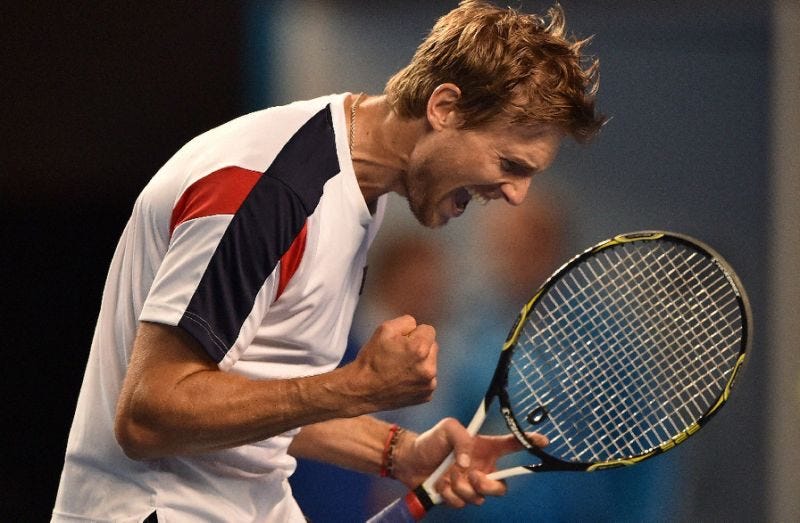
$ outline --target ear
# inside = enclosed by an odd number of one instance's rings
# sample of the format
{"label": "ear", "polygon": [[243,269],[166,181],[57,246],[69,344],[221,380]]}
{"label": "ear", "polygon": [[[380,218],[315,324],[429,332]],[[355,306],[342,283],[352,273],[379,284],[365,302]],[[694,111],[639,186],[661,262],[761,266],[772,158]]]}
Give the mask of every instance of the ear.
{"label": "ear", "polygon": [[459,87],[451,83],[447,83],[439,85],[435,88],[428,101],[426,116],[430,125],[436,130],[441,130],[445,128],[453,128],[458,126],[461,122],[461,118],[456,108],[456,103],[460,99],[461,93]]}

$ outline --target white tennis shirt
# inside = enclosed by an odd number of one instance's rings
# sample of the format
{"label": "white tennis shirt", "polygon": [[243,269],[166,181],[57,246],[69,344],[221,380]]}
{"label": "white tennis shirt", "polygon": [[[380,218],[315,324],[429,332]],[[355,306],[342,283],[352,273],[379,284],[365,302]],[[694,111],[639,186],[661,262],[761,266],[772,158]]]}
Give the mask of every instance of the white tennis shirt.
{"label": "white tennis shirt", "polygon": [[155,510],[161,522],[304,521],[300,510],[291,495],[287,480],[296,462],[286,451],[297,430],[253,444],[197,456],[133,462],[124,455],[113,435],[115,409],[139,320],[180,326],[196,338],[222,370],[260,379],[278,379],[323,373],[334,369],[342,357],[363,278],[368,248],[381,224],[386,200],[381,196],[375,215],[371,214],[358,187],[348,147],[343,94],[254,112],[200,135],[178,151],[151,180],[137,200],[112,261],[69,440],[53,517],[53,521],[141,521]]}

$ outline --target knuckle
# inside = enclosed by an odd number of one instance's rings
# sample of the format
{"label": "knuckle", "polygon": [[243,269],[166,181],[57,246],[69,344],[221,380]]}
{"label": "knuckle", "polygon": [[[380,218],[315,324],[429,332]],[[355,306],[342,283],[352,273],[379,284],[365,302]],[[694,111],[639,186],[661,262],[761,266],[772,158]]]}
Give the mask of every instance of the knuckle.
{"label": "knuckle", "polygon": [[383,340],[390,336],[392,331],[391,325],[389,321],[385,321],[378,325],[378,326],[375,330],[375,336],[379,339]]}
{"label": "knuckle", "polygon": [[475,499],[477,496],[477,494],[471,485],[467,482],[460,478],[457,478],[452,484],[453,491],[463,500],[468,501]]}
{"label": "knuckle", "polygon": [[430,343],[420,339],[417,338],[409,340],[409,350],[415,357],[419,361],[423,361],[427,359],[431,353],[431,347]]}
{"label": "knuckle", "polygon": [[455,428],[459,428],[462,426],[461,425],[458,420],[452,417],[446,417],[440,421],[440,424],[444,427]]}
{"label": "knuckle", "polygon": [[406,314],[396,318],[397,325],[404,333],[408,333],[417,328],[418,326],[415,318],[408,314]]}
{"label": "knuckle", "polygon": [[422,324],[418,326],[419,330],[432,339],[435,338],[436,334],[436,330],[433,326],[426,324]]}
{"label": "knuckle", "polygon": [[422,380],[429,382],[435,382],[437,375],[437,371],[435,367],[426,366],[421,369],[419,374]]}

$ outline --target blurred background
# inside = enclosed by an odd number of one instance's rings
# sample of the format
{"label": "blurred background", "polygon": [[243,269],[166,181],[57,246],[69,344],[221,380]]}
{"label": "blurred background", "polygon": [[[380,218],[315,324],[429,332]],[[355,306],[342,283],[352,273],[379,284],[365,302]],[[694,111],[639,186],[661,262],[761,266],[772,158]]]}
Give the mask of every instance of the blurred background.
{"label": "blurred background", "polygon": [[[580,37],[596,35],[589,51],[601,58],[600,110],[613,118],[590,147],[567,144],[549,172],[534,182],[529,203],[517,209],[477,205],[442,231],[427,231],[414,224],[402,200],[394,197],[372,254],[369,278],[352,332],[353,351],[382,319],[408,312],[438,327],[440,347],[440,388],[432,403],[383,415],[420,431],[447,414],[468,422],[492,371],[497,353],[516,311],[550,272],[578,250],[620,232],[658,227],[690,234],[714,246],[735,267],[749,292],[756,323],[752,352],[732,401],[706,429],[676,451],[629,469],[592,474],[551,474],[509,479],[509,497],[466,512],[438,511],[433,521],[781,521],[800,520],[800,360],[798,349],[800,222],[800,4],[797,0],[617,1],[562,0],[570,30]],[[375,2],[298,0],[266,2],[13,2],[1,6],[3,66],[0,171],[3,291],[2,472],[0,479],[0,521],[46,521],[52,508],[68,433],[110,258],[138,191],[180,146],[197,134],[248,111],[336,92],[380,93],[387,78],[406,63],[435,20],[457,2],[411,0]],[[314,521],[359,521],[403,491],[391,480],[368,478],[303,461],[293,482],[298,498]],[[528,12],[544,12],[549,2],[521,0],[513,4]]]}

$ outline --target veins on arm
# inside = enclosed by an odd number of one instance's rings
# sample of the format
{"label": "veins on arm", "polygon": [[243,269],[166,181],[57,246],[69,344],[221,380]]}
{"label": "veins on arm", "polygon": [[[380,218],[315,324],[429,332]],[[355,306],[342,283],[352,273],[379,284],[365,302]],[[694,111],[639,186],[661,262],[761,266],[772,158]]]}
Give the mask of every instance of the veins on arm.
{"label": "veins on arm", "polygon": [[[286,380],[255,380],[233,373],[221,371],[193,338],[180,328],[159,324],[142,322],[138,331],[128,371],[118,400],[114,431],[118,442],[126,454],[133,459],[154,459],[171,455],[199,453],[237,446],[268,438],[297,427],[337,417],[347,417],[363,414],[369,407],[351,396],[345,402],[340,394],[347,391],[347,378],[340,373],[333,372],[324,375]],[[325,388],[330,394],[316,396],[313,392]]]}

